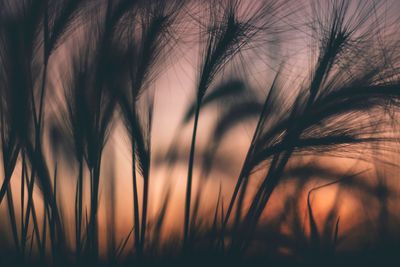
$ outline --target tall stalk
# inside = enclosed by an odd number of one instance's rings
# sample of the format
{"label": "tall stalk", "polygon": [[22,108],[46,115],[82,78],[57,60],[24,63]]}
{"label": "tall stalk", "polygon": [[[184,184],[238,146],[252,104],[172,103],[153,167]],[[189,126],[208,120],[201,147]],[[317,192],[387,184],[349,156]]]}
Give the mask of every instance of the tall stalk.
{"label": "tall stalk", "polygon": [[249,166],[256,146],[256,142],[262,133],[263,127],[267,117],[270,114],[267,114],[267,110],[271,102],[275,92],[277,88],[277,80],[279,76],[279,72],[275,77],[275,78],[270,88],[266,98],[261,112],[259,116],[257,124],[251,141],[250,146],[246,154],[245,159],[243,164],[235,186],[234,191],[230,200],[229,204],[224,220],[223,224],[223,228],[225,228],[229,220],[236,200],[238,196],[239,190],[241,190],[240,192],[235,219],[235,228],[238,223],[240,219],[240,212],[242,207],[245,194],[247,188],[248,180],[248,176],[250,172]]}
{"label": "tall stalk", "polygon": [[195,147],[197,130],[199,117],[200,113],[200,109],[201,101],[197,101],[194,118],[193,130],[192,135],[190,150],[188,165],[188,171],[186,191],[185,211],[184,218],[184,241],[183,246],[186,250],[188,245],[190,218],[191,197],[192,185],[193,167],[194,163]]}
{"label": "tall stalk", "polygon": [[[189,236],[190,217],[192,186],[197,131],[202,101],[209,88],[213,83],[218,74],[223,71],[227,64],[244,49],[252,43],[264,28],[265,24],[260,25],[260,17],[265,18],[266,12],[274,13],[274,7],[270,6],[266,9],[259,6],[254,12],[239,15],[241,8],[247,9],[242,1],[237,0],[224,3],[211,1],[206,8],[208,12],[205,34],[203,35],[205,43],[200,55],[201,62],[198,77],[198,82],[195,93],[196,103],[188,164],[188,169],[186,190],[185,207],[183,237],[183,249],[186,250],[188,246]],[[203,10],[204,6],[200,5]]]}
{"label": "tall stalk", "polygon": [[140,241],[140,234],[139,213],[138,192],[137,182],[136,167],[136,158],[135,143],[132,139],[131,143],[132,147],[132,151],[131,155],[132,159],[132,174],[133,194],[133,207],[134,233],[134,246],[136,249],[136,251],[139,251]]}
{"label": "tall stalk", "polygon": [[82,228],[83,196],[83,160],[81,157],[78,161],[78,169],[79,167],[78,174],[77,185],[76,190],[75,211],[75,226],[76,232],[75,236],[76,252],[76,260],[79,264],[81,254],[82,246]]}

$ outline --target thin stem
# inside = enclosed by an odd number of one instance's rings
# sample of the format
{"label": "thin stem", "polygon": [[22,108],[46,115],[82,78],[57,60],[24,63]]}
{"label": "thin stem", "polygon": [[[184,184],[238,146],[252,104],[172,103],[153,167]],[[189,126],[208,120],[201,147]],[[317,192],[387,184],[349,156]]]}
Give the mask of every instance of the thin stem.
{"label": "thin stem", "polygon": [[133,194],[134,220],[134,247],[136,248],[136,252],[139,253],[140,247],[139,249],[140,243],[140,238],[139,233],[140,235],[139,214],[138,191],[137,185],[136,164],[135,143],[133,136],[132,138],[132,143],[131,141],[132,149],[132,174],[133,190]]}
{"label": "thin stem", "polygon": [[83,192],[83,159],[79,160],[79,170],[77,186],[77,208],[76,213],[77,211],[76,218],[76,254],[77,260],[78,262],[80,257],[81,251],[81,243],[82,223],[82,208],[83,202],[82,204]]}
{"label": "thin stem", "polygon": [[141,234],[140,250],[142,254],[144,250],[146,232],[147,216],[148,202],[149,182],[149,175],[146,176],[148,177],[144,177],[143,193],[142,212]]}
{"label": "thin stem", "polygon": [[187,248],[189,235],[190,215],[191,195],[192,185],[192,181],[194,162],[194,161],[196,138],[198,123],[200,111],[201,101],[198,100],[196,106],[194,121],[192,137],[191,146],[188,165],[188,172],[186,192],[185,208],[184,223],[184,232],[183,249],[186,250]]}
{"label": "thin stem", "polygon": [[18,238],[17,225],[15,213],[15,211],[13,198],[11,186],[9,183],[7,190],[7,201],[9,216],[12,231],[13,241],[14,241],[17,253],[18,256],[20,251],[20,250]]}

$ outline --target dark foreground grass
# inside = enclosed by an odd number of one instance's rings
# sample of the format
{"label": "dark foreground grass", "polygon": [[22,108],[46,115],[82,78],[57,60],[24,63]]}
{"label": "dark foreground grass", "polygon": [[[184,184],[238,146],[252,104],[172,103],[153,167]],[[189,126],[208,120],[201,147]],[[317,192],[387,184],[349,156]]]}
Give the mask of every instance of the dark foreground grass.
{"label": "dark foreground grass", "polygon": [[[308,1],[280,0],[276,1],[212,0],[203,1],[153,0],[0,0],[0,126],[3,173],[0,190],[0,266],[320,266],[397,265],[400,261],[397,209],[394,203],[399,191],[391,180],[397,179],[398,123],[400,89],[399,70],[400,62],[397,5],[388,1],[350,1],[342,0]],[[159,77],[173,67],[175,60],[194,48],[197,53],[193,60],[195,79],[186,89],[194,88],[193,97],[167,153],[159,153],[165,168],[165,187],[158,215],[150,217],[152,173],[157,166],[154,161],[153,115],[157,108],[155,97],[160,90]],[[128,138],[131,159],[132,203],[127,203],[133,214],[131,230],[118,240],[116,204],[120,194],[116,188],[115,161],[105,153],[115,125],[121,125]],[[204,189],[209,180],[216,179],[214,169],[225,169],[227,164],[221,161],[220,151],[238,125],[253,125],[250,143],[235,179],[233,191],[227,199],[223,182],[213,192],[219,194],[210,212],[203,212],[209,192]],[[186,182],[175,185],[186,187],[183,205],[171,201],[173,168],[180,164],[187,166]],[[349,195],[363,203],[365,220],[343,220],[340,211]],[[218,120],[214,123],[205,146],[198,145],[203,110],[217,112],[215,107],[219,107]],[[334,188],[336,193],[331,207],[320,217],[314,207],[313,196],[327,188]],[[180,233],[169,233],[166,217],[172,205],[179,205],[184,214]],[[275,194],[283,208],[275,213],[267,213],[273,195],[281,188],[295,188],[290,194]],[[335,158],[361,162],[367,167],[344,170]],[[106,201],[106,233],[99,233],[101,199]],[[191,133],[189,149],[185,150],[184,131],[187,127]],[[195,170],[201,171],[196,192],[192,193]],[[262,74],[263,86],[259,84],[260,66],[268,66],[268,75]],[[300,50],[307,59],[295,60],[301,43],[308,43]],[[65,184],[73,188],[73,193],[65,202],[63,195],[69,191]],[[229,141],[230,149],[240,155],[238,145]],[[73,220],[65,213],[73,206]],[[100,246],[102,236],[106,236],[106,248]],[[320,163],[322,158],[328,158],[332,164]],[[73,174],[69,175],[61,169],[69,169]]]}

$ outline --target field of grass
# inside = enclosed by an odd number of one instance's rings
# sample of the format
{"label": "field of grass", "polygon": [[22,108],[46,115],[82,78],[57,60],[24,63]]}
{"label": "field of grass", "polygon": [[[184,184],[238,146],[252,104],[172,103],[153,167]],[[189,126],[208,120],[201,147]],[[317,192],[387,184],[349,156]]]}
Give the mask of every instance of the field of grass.
{"label": "field of grass", "polygon": [[398,266],[400,262],[399,170],[398,161],[400,130],[397,110],[400,106],[400,5],[397,1],[357,0],[67,0],[0,0],[0,140],[3,175],[0,179],[0,266]]}

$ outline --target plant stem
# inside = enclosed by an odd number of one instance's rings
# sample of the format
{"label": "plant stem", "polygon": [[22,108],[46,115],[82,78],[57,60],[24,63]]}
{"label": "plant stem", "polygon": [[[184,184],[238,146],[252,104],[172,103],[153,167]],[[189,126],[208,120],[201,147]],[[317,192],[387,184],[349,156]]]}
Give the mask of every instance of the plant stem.
{"label": "plant stem", "polygon": [[184,232],[183,249],[186,250],[187,248],[189,235],[190,215],[191,195],[192,185],[192,181],[194,162],[195,150],[196,138],[199,116],[200,112],[201,100],[198,100],[196,106],[194,121],[192,137],[191,144],[189,159],[188,166],[188,174],[187,178],[186,197],[185,204],[184,227]]}
{"label": "plant stem", "polygon": [[136,163],[135,144],[134,137],[132,137],[131,146],[132,144],[132,174],[133,190],[133,194],[134,220],[134,247],[136,248],[136,252],[139,253],[140,247],[139,249],[140,243],[140,238],[139,234],[140,229],[139,220],[139,212],[138,193],[137,182],[136,167]]}

